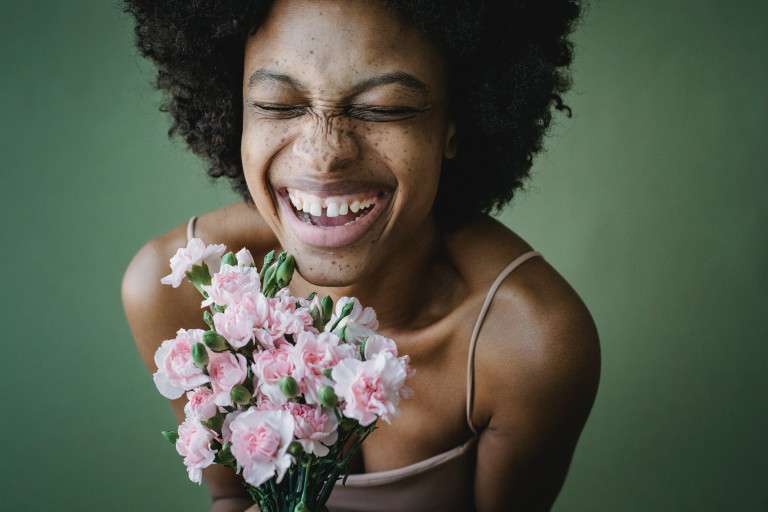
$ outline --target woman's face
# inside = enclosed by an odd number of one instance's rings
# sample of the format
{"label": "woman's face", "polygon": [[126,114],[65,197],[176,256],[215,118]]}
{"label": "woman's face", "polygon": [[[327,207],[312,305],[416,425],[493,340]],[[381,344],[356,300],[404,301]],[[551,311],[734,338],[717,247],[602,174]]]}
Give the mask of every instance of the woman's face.
{"label": "woman's face", "polygon": [[413,28],[403,23],[377,2],[323,0],[277,0],[263,25],[246,42],[243,85],[244,115],[241,154],[247,185],[259,211],[285,249],[296,257],[300,274],[314,285],[347,286],[414,244],[429,230],[442,159],[453,155],[453,124],[448,121],[444,107],[445,90],[442,62],[436,49]]}

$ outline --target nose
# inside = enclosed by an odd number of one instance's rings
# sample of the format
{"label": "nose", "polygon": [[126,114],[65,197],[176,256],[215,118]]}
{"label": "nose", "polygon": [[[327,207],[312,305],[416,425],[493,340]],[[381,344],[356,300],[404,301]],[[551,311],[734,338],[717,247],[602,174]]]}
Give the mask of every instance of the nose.
{"label": "nose", "polygon": [[355,160],[358,156],[359,148],[353,131],[347,127],[341,118],[335,115],[324,114],[310,116],[311,120],[303,126],[301,134],[293,143],[292,152],[306,165],[320,173],[332,172]]}

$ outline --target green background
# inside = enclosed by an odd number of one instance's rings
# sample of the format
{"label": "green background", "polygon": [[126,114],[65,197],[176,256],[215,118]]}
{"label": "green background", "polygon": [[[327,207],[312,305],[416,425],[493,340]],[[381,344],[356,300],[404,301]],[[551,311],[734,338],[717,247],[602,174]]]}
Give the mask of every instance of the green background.
{"label": "green background", "polygon": [[[535,180],[501,217],[539,250],[578,290],[596,318],[603,346],[603,374],[598,397],[555,511],[662,511],[768,510],[766,435],[767,428],[765,371],[768,268],[766,221],[768,86],[768,9],[763,1],[654,1],[594,2],[576,35],[575,87],[566,99],[576,113],[571,120],[559,116],[544,153],[535,162]],[[179,458],[158,432],[174,422],[169,406],[156,390],[133,345],[120,302],[120,278],[130,258],[144,242],[198,214],[236,200],[224,184],[210,185],[199,161],[165,136],[169,120],[156,110],[161,98],[149,85],[153,72],[133,48],[131,23],[114,1],[4,2],[0,23],[2,180],[3,272],[6,281],[1,310],[3,395],[1,494],[3,510],[206,510],[206,491],[189,482]]]}

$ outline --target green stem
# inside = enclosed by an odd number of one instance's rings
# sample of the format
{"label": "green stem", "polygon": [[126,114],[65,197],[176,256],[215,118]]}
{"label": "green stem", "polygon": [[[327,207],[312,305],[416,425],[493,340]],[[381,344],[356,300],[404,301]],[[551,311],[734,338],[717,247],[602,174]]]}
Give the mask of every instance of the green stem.
{"label": "green stem", "polygon": [[306,499],[308,484],[310,470],[312,463],[312,458],[309,459],[305,467],[305,472],[303,481],[303,485],[301,502],[306,505]]}

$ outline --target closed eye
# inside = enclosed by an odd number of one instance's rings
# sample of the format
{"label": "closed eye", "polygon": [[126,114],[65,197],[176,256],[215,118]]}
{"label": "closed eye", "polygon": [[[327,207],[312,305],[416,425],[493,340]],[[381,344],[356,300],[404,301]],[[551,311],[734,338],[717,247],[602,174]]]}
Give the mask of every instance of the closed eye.
{"label": "closed eye", "polygon": [[303,114],[306,108],[303,106],[298,106],[274,104],[251,103],[251,105],[256,109],[265,113],[273,117],[295,117],[296,115]]}
{"label": "closed eye", "polygon": [[[419,108],[405,107],[377,107],[362,105],[352,105],[343,109],[344,115],[365,121],[380,122],[395,121],[409,119],[423,112],[430,110],[430,107]],[[299,116],[304,114],[309,107],[304,105],[295,105],[251,103],[252,107],[261,112],[269,117],[278,118],[290,118]]]}
{"label": "closed eye", "polygon": [[420,109],[408,107],[370,107],[352,106],[347,109],[347,113],[352,117],[367,121],[380,122],[409,119],[424,111],[428,110],[428,108]]}

